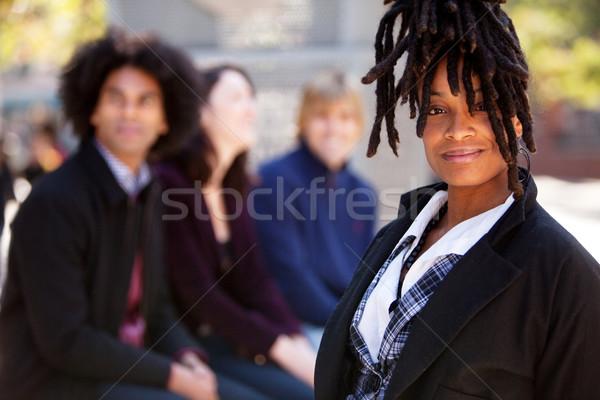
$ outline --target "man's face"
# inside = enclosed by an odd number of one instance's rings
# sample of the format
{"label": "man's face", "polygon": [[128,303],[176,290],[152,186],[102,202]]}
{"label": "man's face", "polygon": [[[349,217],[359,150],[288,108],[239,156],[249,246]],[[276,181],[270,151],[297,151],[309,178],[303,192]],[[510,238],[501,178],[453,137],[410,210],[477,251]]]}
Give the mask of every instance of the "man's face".
{"label": "man's face", "polygon": [[107,77],[101,88],[97,104],[90,118],[90,122],[95,128],[95,138],[135,173],[149,151],[160,135],[166,134],[168,130],[163,104],[162,91],[156,79],[143,70],[132,66],[124,66],[111,72]]}

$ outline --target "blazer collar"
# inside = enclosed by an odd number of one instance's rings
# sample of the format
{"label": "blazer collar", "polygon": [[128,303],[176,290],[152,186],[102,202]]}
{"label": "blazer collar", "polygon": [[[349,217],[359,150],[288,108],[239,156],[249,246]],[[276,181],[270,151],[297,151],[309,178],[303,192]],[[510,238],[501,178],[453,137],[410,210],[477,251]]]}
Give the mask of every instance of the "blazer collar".
{"label": "blazer collar", "polygon": [[[477,244],[463,256],[441,283],[415,321],[408,341],[396,366],[385,399],[399,395],[429,367],[473,316],[513,282],[520,273],[519,269],[495,251],[493,247],[523,221],[536,204],[537,189],[530,175],[523,199],[513,203],[507,212]],[[438,190],[447,189],[443,182],[408,192],[402,196],[399,208],[399,218],[391,223],[377,236],[361,261],[353,278],[327,325],[333,326],[325,331],[320,348],[327,353],[322,356],[331,361],[317,364],[316,382],[325,398],[338,398],[337,388],[345,386],[343,382],[320,382],[319,377],[329,377],[340,379],[348,375],[346,370],[353,367],[347,356],[348,328],[366,289],[387,257],[423,207]],[[448,304],[452,304],[452,312],[448,312]],[[328,371],[318,371],[324,367]]]}
{"label": "blazer collar", "polygon": [[365,291],[375,276],[402,236],[410,226],[420,211],[437,191],[445,188],[445,184],[441,183],[417,189],[402,196],[399,208],[399,216],[406,216],[409,218],[399,218],[391,222],[387,227],[382,230],[383,234],[377,236],[366,252],[364,257],[358,266],[352,282],[350,283],[349,288],[355,288],[351,293],[343,295],[352,303],[345,306],[346,315],[343,316],[343,320],[344,326],[349,326],[355,311],[359,304]]}
{"label": "blazer collar", "polygon": [[[339,394],[336,388],[351,384],[350,382],[342,383],[321,382],[320,378],[331,377],[342,379],[349,375],[347,369],[353,367],[347,356],[348,337],[349,333],[348,329],[357,308],[367,288],[382,265],[410,225],[418,213],[438,190],[445,188],[443,183],[414,190],[402,196],[399,211],[400,216],[408,215],[408,218],[399,218],[391,222],[381,230],[368,249],[359,264],[352,280],[333,313],[327,325],[328,325],[319,348],[327,353],[319,356],[327,357],[328,363],[317,363],[316,378],[315,384],[322,393],[322,398],[338,398]],[[328,371],[320,371],[321,366],[326,367]],[[327,389],[333,392],[326,393]],[[336,333],[330,335],[330,331]],[[333,325],[330,330],[329,325]]]}
{"label": "blazer collar", "polygon": [[480,241],[475,244],[458,262],[443,280],[421,312],[417,315],[406,344],[394,370],[385,398],[390,399],[400,394],[426,370],[444,350],[452,350],[451,342],[460,331],[476,314],[509,286],[521,274],[521,269],[506,259],[493,248],[516,227],[523,222],[527,213],[535,207],[537,191],[534,181],[530,179],[522,199],[514,203],[505,214]]}
{"label": "blazer collar", "polygon": [[445,349],[452,351],[451,342],[460,331],[475,315],[513,282],[521,272],[517,267],[496,253],[490,246],[489,242],[483,238],[468,252],[464,255],[443,280],[426,305],[416,317],[406,344],[394,370],[385,398],[393,398],[401,393],[425,371]]}
{"label": "blazer collar", "polygon": [[[354,367],[354,363],[348,356],[349,327],[355,312],[368,286],[387,257],[410,224],[410,221],[395,220],[382,230],[380,234],[375,238],[358,265],[352,280],[328,321],[319,349],[319,358],[327,361],[316,363],[315,384],[316,391],[320,393],[319,398],[328,399],[339,399],[341,395],[338,388],[347,387],[353,383],[343,381],[351,375],[349,369]],[[336,383],[331,381],[337,379]]]}

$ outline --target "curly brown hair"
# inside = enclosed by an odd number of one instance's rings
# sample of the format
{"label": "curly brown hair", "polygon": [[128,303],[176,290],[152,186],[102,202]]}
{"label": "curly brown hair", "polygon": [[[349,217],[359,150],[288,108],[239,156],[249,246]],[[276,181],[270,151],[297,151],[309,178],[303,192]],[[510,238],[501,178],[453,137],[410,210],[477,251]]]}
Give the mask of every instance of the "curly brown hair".
{"label": "curly brown hair", "polygon": [[151,149],[151,156],[164,156],[176,152],[185,139],[197,129],[200,99],[197,93],[197,73],[191,60],[180,50],[166,43],[156,36],[149,33],[136,35],[127,33],[121,29],[113,27],[109,29],[104,37],[84,44],[77,49],[70,62],[64,67],[60,79],[59,96],[62,102],[65,117],[72,122],[74,133],[82,139],[91,138],[94,134],[94,128],[90,123],[90,117],[96,106],[101,88],[108,75],[113,71],[124,66],[130,66],[142,69],[156,79],[162,91],[164,109],[169,128],[168,134],[160,137]]}
{"label": "curly brown hair", "polygon": [[[529,76],[528,67],[512,22],[499,6],[506,0],[466,0],[462,1],[408,0],[385,0],[384,4],[393,3],[381,20],[375,43],[376,55],[376,64],[363,79],[363,83],[370,83],[376,80],[377,112],[370,139],[367,155],[371,157],[376,153],[380,140],[381,123],[385,120],[389,144],[396,155],[399,136],[394,124],[395,106],[399,99],[402,104],[409,102],[411,119],[417,117],[417,106],[419,111],[417,122],[417,136],[422,137],[428,113],[431,85],[436,67],[440,60],[447,57],[448,83],[453,94],[459,94],[459,79],[463,80],[469,112],[474,113],[474,92],[471,79],[472,73],[480,77],[485,107],[501,153],[508,166],[508,185],[518,199],[522,196],[523,189],[518,179],[517,156],[519,150],[518,139],[511,120],[516,115],[523,127],[523,140],[530,151],[535,153],[535,144],[533,136],[533,121],[526,92]],[[396,84],[394,75],[395,65],[405,52],[408,54],[403,74]],[[461,58],[463,62],[462,74],[459,78],[458,65]],[[398,33],[393,32],[399,16],[401,21]]]}

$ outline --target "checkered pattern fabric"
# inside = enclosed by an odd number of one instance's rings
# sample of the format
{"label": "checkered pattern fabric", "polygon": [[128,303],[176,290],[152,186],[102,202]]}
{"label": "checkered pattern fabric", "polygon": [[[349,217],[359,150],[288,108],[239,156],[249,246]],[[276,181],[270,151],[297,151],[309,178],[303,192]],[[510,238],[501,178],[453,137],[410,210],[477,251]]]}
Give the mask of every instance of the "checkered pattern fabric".
{"label": "checkered pattern fabric", "polygon": [[128,195],[134,197],[151,181],[152,177],[148,164],[144,162],[140,166],[137,175],[133,174],[133,172],[108,149],[101,143],[97,140],[94,139],[94,144],[106,162],[118,183]]}
{"label": "checkered pattern fabric", "polygon": [[354,393],[348,396],[346,400],[374,400],[383,398],[396,362],[407,340],[414,318],[425,305],[439,284],[460,258],[458,254],[449,254],[438,258],[431,267],[406,293],[399,301],[397,307],[391,310],[391,319],[384,333],[377,361],[372,360],[365,342],[358,329],[358,324],[362,316],[367,300],[392,260],[414,241],[415,236],[408,236],[395,250],[385,262],[365,293],[354,316],[350,329],[349,346],[359,361],[360,369]]}

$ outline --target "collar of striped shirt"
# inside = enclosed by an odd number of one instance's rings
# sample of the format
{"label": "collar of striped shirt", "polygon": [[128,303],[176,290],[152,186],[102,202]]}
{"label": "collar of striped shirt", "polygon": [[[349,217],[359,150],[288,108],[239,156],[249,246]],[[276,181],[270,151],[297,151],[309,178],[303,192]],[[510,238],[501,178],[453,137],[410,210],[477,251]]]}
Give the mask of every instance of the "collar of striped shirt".
{"label": "collar of striped shirt", "polygon": [[130,196],[135,196],[150,182],[152,177],[148,164],[144,162],[141,164],[137,174],[133,173],[130,168],[121,161],[101,143],[97,139],[93,138],[93,143],[106,162],[108,166],[121,188]]}

